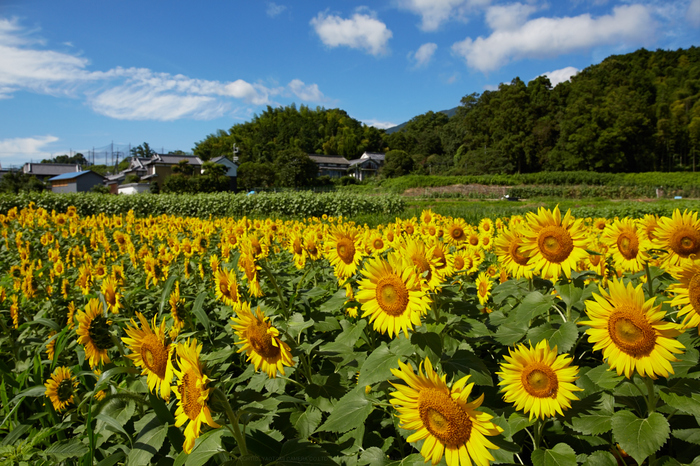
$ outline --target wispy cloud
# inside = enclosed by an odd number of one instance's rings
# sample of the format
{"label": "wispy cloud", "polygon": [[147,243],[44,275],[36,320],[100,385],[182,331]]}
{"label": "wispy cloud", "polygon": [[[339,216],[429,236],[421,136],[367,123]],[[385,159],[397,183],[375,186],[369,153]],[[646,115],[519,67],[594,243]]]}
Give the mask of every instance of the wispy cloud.
{"label": "wispy cloud", "polygon": [[279,15],[284,12],[287,8],[287,7],[283,5],[279,5],[273,2],[269,2],[266,9],[266,13],[269,17],[273,17],[273,18]]}
{"label": "wispy cloud", "polygon": [[367,14],[356,13],[349,19],[321,12],[309,22],[325,45],[332,48],[340,46],[345,46],[355,49],[362,49],[375,56],[384,54],[388,51],[387,44],[393,34],[382,21],[378,20],[373,13]]}
{"label": "wispy cloud", "polygon": [[430,62],[434,54],[438,47],[436,43],[425,43],[418,48],[415,53],[409,53],[409,60],[414,61],[414,68],[419,68],[427,66]]}
{"label": "wispy cloud", "polygon": [[700,27],[700,0],[692,0],[689,5],[686,15],[686,17],[691,24],[696,27]]}
{"label": "wispy cloud", "polygon": [[480,9],[490,4],[490,0],[397,0],[399,7],[409,11],[420,16],[421,20],[420,29],[424,31],[435,31],[439,29],[442,24],[450,20],[466,21],[469,14]]}
{"label": "wispy cloud", "polygon": [[362,120],[363,123],[369,126],[371,126],[375,127],[379,129],[385,129],[397,126],[397,124],[395,123],[385,121],[381,121],[374,119],[371,119],[367,120]]}
{"label": "wispy cloud", "polygon": [[545,72],[540,76],[547,76],[549,79],[553,87],[562,82],[569,81],[571,77],[577,74],[581,70],[571,66],[569,66],[564,68],[552,71]]}
{"label": "wispy cloud", "polygon": [[544,17],[523,21],[531,12],[529,8],[518,4],[509,10],[492,11],[490,24],[494,31],[489,37],[467,38],[463,41],[453,44],[453,51],[464,59],[469,67],[484,72],[496,70],[509,62],[529,58],[552,57],[601,45],[616,44],[628,44],[636,46],[646,44],[653,35],[656,25],[648,8],[643,5],[629,5],[614,7],[612,14],[594,18],[589,14],[572,17]]}
{"label": "wispy cloud", "polygon": [[0,139],[0,159],[17,159],[18,155],[28,157],[32,157],[38,159],[45,158],[50,156],[50,152],[45,149],[46,146],[59,140],[56,136],[49,135],[39,136],[21,138]]}
{"label": "wispy cloud", "polygon": [[43,44],[22,28],[17,21],[0,18],[0,98],[9,98],[19,90],[84,99],[95,112],[115,119],[171,121],[184,118],[201,119],[213,119],[227,114],[236,103],[257,106],[275,104],[273,97],[283,95],[294,95],[302,101],[322,102],[325,98],[316,84],[306,84],[296,79],[291,81],[287,87],[267,86],[262,83],[252,83],[239,79],[226,82],[192,78],[188,76],[157,72],[149,69],[117,67],[106,71],[89,71],[90,61],[86,58],[39,47]]}

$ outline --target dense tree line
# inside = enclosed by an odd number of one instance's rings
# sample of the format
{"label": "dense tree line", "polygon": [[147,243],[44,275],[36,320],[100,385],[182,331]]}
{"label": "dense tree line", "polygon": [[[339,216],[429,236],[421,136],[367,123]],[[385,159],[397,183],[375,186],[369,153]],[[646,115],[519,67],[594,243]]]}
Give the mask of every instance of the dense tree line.
{"label": "dense tree line", "polygon": [[605,172],[628,172],[694,170],[700,161],[697,157],[700,146],[700,47],[685,50],[653,52],[642,49],[630,54],[613,56],[583,70],[568,81],[553,87],[547,77],[539,77],[527,83],[517,78],[493,91],[465,96],[452,118],[441,112],[429,112],[415,117],[399,130],[390,134],[354,120],[341,110],[303,107],[268,108],[249,122],[233,126],[229,131],[221,130],[198,142],[193,152],[205,160],[219,155],[232,156],[235,147],[241,163],[249,163],[264,179],[268,171],[277,172],[290,152],[342,155],[349,159],[357,158],[365,151],[392,152],[385,176],[397,176],[401,173],[467,174],[519,173],[578,170]]}

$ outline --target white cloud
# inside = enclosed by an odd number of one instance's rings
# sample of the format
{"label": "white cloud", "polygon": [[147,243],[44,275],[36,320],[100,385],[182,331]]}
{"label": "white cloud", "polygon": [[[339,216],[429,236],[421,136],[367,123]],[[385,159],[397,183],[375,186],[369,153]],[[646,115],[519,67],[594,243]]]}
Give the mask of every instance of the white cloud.
{"label": "white cloud", "polygon": [[[463,41],[453,44],[453,51],[464,58],[468,66],[484,72],[493,71],[511,61],[525,58],[552,57],[600,45],[628,43],[636,45],[645,43],[652,37],[655,25],[648,8],[642,5],[616,6],[612,14],[593,18],[588,14],[573,17],[551,18],[544,17],[531,20],[511,29],[495,29],[489,37],[468,38]],[[503,21],[504,15],[494,22],[500,27],[513,26],[513,22]]]}
{"label": "white cloud", "polygon": [[283,5],[278,5],[273,2],[269,2],[267,6],[266,13],[267,15],[271,17],[275,17],[285,11],[287,7]]}
{"label": "white cloud", "polygon": [[375,127],[379,129],[387,129],[392,127],[397,126],[397,124],[391,122],[381,121],[374,119],[371,119],[367,120],[362,120],[363,123],[369,126],[371,126]]}
{"label": "white cloud", "polygon": [[489,4],[491,0],[397,0],[400,8],[408,10],[422,17],[420,28],[424,31],[435,31],[445,22],[452,19],[456,19],[462,21],[466,21],[468,13]]}
{"label": "white cloud", "polygon": [[408,58],[415,61],[415,67],[418,68],[426,66],[431,60],[438,46],[434,43],[427,43],[420,46],[415,53],[410,53]]}
{"label": "white cloud", "polygon": [[302,81],[298,79],[293,79],[288,85],[288,87],[293,94],[303,101],[312,102],[322,102],[327,100],[316,84],[307,85]]}
{"label": "white cloud", "polygon": [[9,159],[16,159],[20,156],[29,157],[37,159],[45,158],[50,156],[50,152],[43,147],[60,139],[51,135],[42,136],[22,138],[13,138],[0,140],[0,158]]}
{"label": "white cloud", "polygon": [[552,71],[545,72],[540,76],[547,76],[549,79],[553,87],[562,82],[569,81],[571,77],[577,74],[581,70],[571,66],[569,66],[564,68]]}
{"label": "white cloud", "polygon": [[321,12],[309,22],[323,43],[330,47],[346,46],[356,49],[363,49],[375,56],[386,53],[388,41],[393,35],[383,22],[377,19],[373,15],[356,13],[349,19],[344,19],[338,16]]}
{"label": "white cloud", "polygon": [[509,5],[502,5],[489,7],[486,12],[486,22],[492,30],[513,30],[522,26],[530,15],[538,9],[531,5],[526,5],[519,3],[514,3]]}
{"label": "white cloud", "polygon": [[700,27],[700,0],[692,0],[687,10],[686,17],[692,25],[696,27]]}
{"label": "white cloud", "polygon": [[288,89],[247,82],[239,79],[228,82],[214,81],[156,72],[150,69],[117,67],[106,71],[88,71],[89,59],[50,50],[41,50],[36,47],[42,43],[35,39],[18,25],[17,21],[0,18],[0,99],[11,97],[14,92],[21,90],[54,95],[65,95],[86,100],[89,106],[96,112],[116,119],[169,121],[183,118],[210,119],[222,116],[231,110],[233,98],[255,106],[274,104],[270,97],[282,94],[293,94],[303,101],[319,101],[325,98],[316,84],[307,84],[295,79],[289,84]]}

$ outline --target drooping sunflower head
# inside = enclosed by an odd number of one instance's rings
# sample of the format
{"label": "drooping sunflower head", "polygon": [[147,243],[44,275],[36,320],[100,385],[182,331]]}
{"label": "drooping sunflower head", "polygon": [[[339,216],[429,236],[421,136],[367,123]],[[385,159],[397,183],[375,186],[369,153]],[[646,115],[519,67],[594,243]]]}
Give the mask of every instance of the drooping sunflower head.
{"label": "drooping sunflower head", "polygon": [[275,378],[278,371],[284,376],[284,366],[290,367],[294,365],[289,346],[279,339],[279,332],[270,322],[258,307],[255,313],[251,312],[249,304],[245,303],[238,312],[236,317],[232,317],[232,325],[239,340],[237,344],[241,347],[237,352],[246,352],[249,361],[253,363],[256,371],[262,369],[271,378]]}
{"label": "drooping sunflower head", "polygon": [[586,300],[586,312],[590,320],[579,322],[579,325],[586,325],[590,327],[586,332],[589,336],[589,342],[594,343],[593,350],[603,350],[603,357],[611,368],[631,379],[636,370],[642,378],[648,376],[654,379],[659,375],[666,377],[674,372],[670,363],[677,360],[674,354],[682,353],[685,347],[676,338],[682,331],[676,323],[663,321],[665,314],[660,305],[655,306],[653,297],[646,301],[641,284],[635,288],[630,282],[626,287],[622,280],[615,279],[609,282],[609,292],[600,287],[600,295],[594,294],[594,301]]}
{"label": "drooping sunflower head", "polygon": [[128,356],[137,367],[142,367],[142,375],[147,375],[147,383],[150,391],[159,394],[165,401],[169,400],[170,394],[170,385],[173,375],[172,356],[174,348],[166,336],[164,319],[157,327],[155,315],[151,326],[142,313],[137,312],[137,316],[141,324],[141,329],[133,318],[125,330],[129,337],[122,337],[122,341],[127,345],[131,352]]}
{"label": "drooping sunflower head", "polygon": [[240,303],[240,299],[235,271],[231,269],[226,270],[224,269],[218,269],[215,273],[215,278],[216,296],[225,304],[231,306],[238,306]]}
{"label": "drooping sunflower head", "polygon": [[110,332],[111,321],[107,320],[104,314],[101,303],[98,298],[92,298],[85,307],[85,311],[79,311],[77,318],[79,325],[76,333],[78,337],[78,342],[85,347],[85,353],[91,367],[94,368],[101,364],[105,364],[111,362],[107,351],[114,346]]}
{"label": "drooping sunflower head", "polygon": [[78,383],[69,367],[62,366],[56,368],[49,379],[44,384],[46,388],[45,395],[51,402],[55,410],[60,412],[65,409],[68,405],[73,403],[74,399],[74,393]]}
{"label": "drooping sunflower head", "polygon": [[440,462],[444,454],[448,466],[473,463],[484,466],[494,459],[489,450],[499,449],[485,437],[500,435],[503,430],[492,422],[492,415],[476,410],[483,403],[484,395],[471,402],[467,401],[475,384],[467,384],[469,376],[464,377],[448,387],[445,374],[441,377],[433,370],[430,360],[426,358],[421,364],[416,375],[410,366],[399,361],[399,368],[390,371],[406,384],[391,383],[398,390],[393,392],[390,402],[398,411],[402,429],[417,431],[406,439],[410,443],[425,440],[420,454],[434,465]]}
{"label": "drooping sunflower head", "polygon": [[537,418],[543,419],[553,416],[557,413],[563,415],[563,410],[571,407],[570,400],[579,400],[572,392],[583,390],[574,385],[578,372],[578,366],[571,366],[572,358],[567,354],[557,355],[557,347],[551,348],[546,340],[542,340],[534,348],[530,343],[529,348],[522,344],[515,349],[509,349],[509,356],[504,356],[505,362],[500,364],[501,372],[496,372],[502,379],[499,385],[503,386],[504,400],[509,403],[514,403],[515,409],[529,413],[530,419]]}

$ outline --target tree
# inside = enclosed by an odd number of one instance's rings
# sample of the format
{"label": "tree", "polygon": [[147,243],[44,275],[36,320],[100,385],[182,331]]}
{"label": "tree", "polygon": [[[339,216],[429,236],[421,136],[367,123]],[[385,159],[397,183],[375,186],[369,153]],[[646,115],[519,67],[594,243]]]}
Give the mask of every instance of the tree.
{"label": "tree", "polygon": [[309,157],[306,153],[299,149],[288,149],[281,152],[276,161],[277,170],[276,185],[286,187],[304,187],[313,185],[314,180],[318,175],[318,166]]}
{"label": "tree", "polygon": [[146,141],[142,144],[131,149],[131,155],[135,157],[144,158],[150,158],[157,153],[152,149]]}
{"label": "tree", "polygon": [[249,191],[258,188],[265,188],[274,186],[276,173],[272,164],[249,162],[244,162],[238,167],[237,178],[238,185]]}
{"label": "tree", "polygon": [[16,194],[20,192],[24,192],[43,191],[49,188],[47,185],[33,175],[26,174],[20,171],[10,172],[3,175],[0,179],[0,192]]}
{"label": "tree", "polygon": [[72,156],[65,154],[56,156],[51,159],[43,159],[40,163],[54,163],[71,164],[90,165],[89,161],[86,159],[82,153],[77,153]]}
{"label": "tree", "polygon": [[414,168],[414,160],[407,152],[399,150],[395,150],[385,153],[385,162],[380,171],[381,175],[388,178],[403,176],[409,174]]}
{"label": "tree", "polygon": [[190,164],[188,160],[182,160],[178,162],[178,164],[173,166],[172,169],[173,174],[178,174],[186,176],[190,176],[194,174],[194,165]]}

